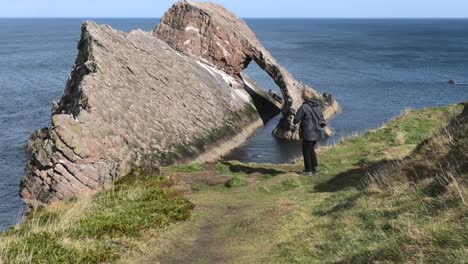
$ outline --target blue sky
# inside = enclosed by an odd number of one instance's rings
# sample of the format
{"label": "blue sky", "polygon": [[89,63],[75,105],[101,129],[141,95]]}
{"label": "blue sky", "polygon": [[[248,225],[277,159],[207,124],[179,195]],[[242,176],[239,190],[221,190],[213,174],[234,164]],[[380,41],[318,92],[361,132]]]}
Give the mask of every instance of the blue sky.
{"label": "blue sky", "polygon": [[[214,2],[222,4],[242,17],[290,17],[294,18],[301,17],[319,18],[323,17],[340,18],[354,17],[363,18],[409,17],[413,18],[430,17],[441,17],[450,18],[459,17],[468,18],[468,0],[211,0]],[[160,17],[176,0],[171,0],[75,0],[0,0],[0,17]]]}

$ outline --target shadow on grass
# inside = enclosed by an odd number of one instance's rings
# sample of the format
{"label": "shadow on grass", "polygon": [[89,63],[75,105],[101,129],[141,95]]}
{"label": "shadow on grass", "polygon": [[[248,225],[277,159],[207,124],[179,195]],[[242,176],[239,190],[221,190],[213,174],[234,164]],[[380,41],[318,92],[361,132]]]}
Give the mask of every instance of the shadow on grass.
{"label": "shadow on grass", "polygon": [[230,171],[234,172],[235,173],[243,173],[248,174],[257,173],[274,176],[285,173],[285,171],[278,170],[269,168],[253,167],[243,165],[239,164],[232,164],[228,162],[224,162],[223,164],[228,166]]}
{"label": "shadow on grass", "polygon": [[334,177],[326,182],[322,183],[315,186],[313,191],[318,192],[335,192],[349,188],[353,188],[362,189],[363,187],[362,181],[366,176],[366,168],[355,168],[357,169],[352,169],[338,174]]}
{"label": "shadow on grass", "polygon": [[314,213],[317,215],[320,216],[332,215],[332,214],[347,210],[348,210],[354,207],[357,201],[361,196],[361,195],[357,194],[359,195],[354,195],[341,202],[331,208],[327,210],[320,210]]}
{"label": "shadow on grass", "polygon": [[361,167],[355,168],[349,170],[338,174],[334,177],[326,182],[314,186],[314,192],[337,192],[343,190],[347,188],[354,188],[359,190],[363,190],[367,187],[367,183],[368,175],[372,174],[387,167],[394,165],[397,161],[393,160],[382,160],[382,161],[371,163],[366,164]]}

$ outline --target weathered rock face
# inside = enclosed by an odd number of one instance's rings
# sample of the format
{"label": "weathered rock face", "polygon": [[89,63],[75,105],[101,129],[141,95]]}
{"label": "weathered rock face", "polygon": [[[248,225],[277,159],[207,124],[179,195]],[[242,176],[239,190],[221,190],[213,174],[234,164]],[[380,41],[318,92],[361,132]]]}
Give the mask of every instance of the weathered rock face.
{"label": "weathered rock face", "polygon": [[[51,127],[34,132],[27,144],[27,149],[31,156],[21,188],[21,195],[26,202],[32,205],[72,197],[79,193],[99,190],[136,167],[146,170],[156,170],[161,166],[179,162],[194,161],[203,162],[217,159],[239,145],[267,120],[281,110],[283,116],[274,133],[279,137],[292,139],[297,138],[297,127],[291,124],[293,115],[302,102],[300,94],[305,85],[298,82],[272,58],[256,39],[245,23],[223,8],[212,4],[182,1],[174,5],[166,14],[155,32],[134,31],[126,33],[90,22],[83,23],[78,55],[63,96],[52,112]],[[253,59],[274,79],[281,89],[283,100],[274,94],[264,92],[242,72]],[[325,115],[330,117],[337,109],[335,100],[322,97],[325,107]]]}
{"label": "weathered rock face", "polygon": [[[282,112],[283,116],[273,133],[280,138],[294,139],[298,138],[297,126],[293,125],[293,115],[302,103],[301,92],[307,86],[295,80],[289,72],[279,65],[266,49],[260,44],[255,35],[243,21],[221,6],[210,3],[197,3],[183,0],[177,3],[164,15],[154,32],[159,38],[165,41],[172,47],[177,50],[203,59],[230,75],[242,78],[240,74],[249,64],[253,60],[268,74],[269,74],[281,90],[284,101]],[[337,103],[333,100],[324,100],[325,115],[329,116],[339,111]],[[321,97],[318,93],[316,97]]]}
{"label": "weathered rock face", "polygon": [[82,25],[82,35],[78,46],[79,52],[76,63],[68,81],[64,95],[52,113],[52,126],[33,133],[26,146],[31,155],[26,177],[22,181],[21,195],[27,203],[33,204],[37,201],[43,203],[70,197],[82,192],[99,190],[119,177],[126,174],[135,166],[148,170],[156,169],[160,166],[176,162],[193,160],[204,161],[215,158],[241,143],[263,123],[249,96],[243,88],[244,83],[209,65],[176,51],[149,32],[137,31],[125,33],[114,30],[108,26],[99,26],[90,21]]}
{"label": "weathered rock face", "polygon": [[282,108],[283,104],[283,99],[273,91],[266,92],[257,84],[245,73],[241,73],[241,77],[244,83],[244,88],[249,95],[250,95],[255,106],[263,121],[265,122],[279,114]]}

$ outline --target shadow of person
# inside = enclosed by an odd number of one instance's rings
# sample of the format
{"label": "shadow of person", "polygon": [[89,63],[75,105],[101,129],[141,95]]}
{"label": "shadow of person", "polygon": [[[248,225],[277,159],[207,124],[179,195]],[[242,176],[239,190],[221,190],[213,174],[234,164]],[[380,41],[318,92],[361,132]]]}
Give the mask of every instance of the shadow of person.
{"label": "shadow of person", "polygon": [[370,163],[364,165],[360,165],[361,167],[354,168],[338,174],[334,177],[326,182],[315,185],[313,191],[318,192],[335,192],[343,190],[347,188],[355,188],[359,190],[363,190],[367,186],[367,182],[368,176],[376,172],[385,168],[389,168],[400,160],[382,160],[382,161]]}
{"label": "shadow of person", "polygon": [[248,166],[241,164],[234,164],[227,162],[223,162],[223,164],[228,166],[230,171],[237,173],[241,172],[247,174],[258,173],[266,175],[276,176],[277,175],[286,173],[286,171],[279,170],[270,168],[254,167]]}

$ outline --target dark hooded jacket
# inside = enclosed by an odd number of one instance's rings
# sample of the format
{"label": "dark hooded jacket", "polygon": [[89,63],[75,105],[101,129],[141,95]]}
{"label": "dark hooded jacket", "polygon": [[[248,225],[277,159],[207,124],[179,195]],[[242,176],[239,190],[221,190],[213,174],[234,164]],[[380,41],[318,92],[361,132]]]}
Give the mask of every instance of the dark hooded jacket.
{"label": "dark hooded jacket", "polygon": [[323,127],[326,125],[320,103],[314,100],[306,100],[297,111],[294,120],[295,125],[300,122],[300,139],[308,141],[317,141],[323,139],[324,137]]}

